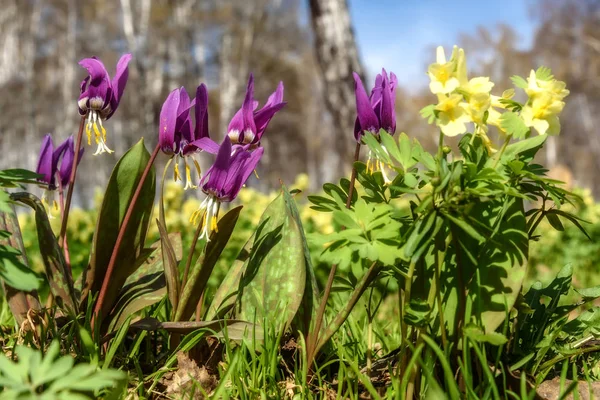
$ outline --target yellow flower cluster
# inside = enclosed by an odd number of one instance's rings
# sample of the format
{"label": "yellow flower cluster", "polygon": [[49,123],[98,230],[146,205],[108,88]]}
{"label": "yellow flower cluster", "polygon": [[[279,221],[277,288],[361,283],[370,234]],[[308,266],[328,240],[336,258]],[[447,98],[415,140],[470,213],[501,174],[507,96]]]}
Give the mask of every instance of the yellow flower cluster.
{"label": "yellow flower cluster", "polygon": [[[437,61],[429,66],[428,73],[430,80],[429,88],[439,99],[432,109],[436,124],[445,136],[456,136],[467,132],[469,123],[474,123],[474,134],[479,135],[487,145],[489,150],[493,150],[487,136],[489,124],[496,127],[503,133],[510,134],[503,125],[502,114],[506,109],[508,104],[512,104],[510,110],[518,110],[521,106],[512,100],[515,93],[513,89],[507,90],[500,97],[491,94],[494,83],[487,77],[475,77],[468,80],[465,54],[464,50],[454,46],[450,60],[446,60],[444,50],[441,46],[437,48]],[[519,79],[529,98],[519,114],[525,127],[534,129],[540,134],[558,134],[560,130],[558,115],[564,107],[563,100],[569,93],[564,82],[554,79],[549,70],[542,67],[538,72],[532,71],[527,81]]]}
{"label": "yellow flower cluster", "polygon": [[564,82],[558,81],[551,75],[542,80],[537,76],[535,71],[532,70],[527,80],[528,86],[524,89],[530,99],[522,109],[521,115],[527,127],[532,127],[541,135],[545,134],[556,135],[560,133],[560,124],[558,115],[563,109],[565,104],[563,100],[569,93]]}
{"label": "yellow flower cluster", "polygon": [[428,73],[431,82],[429,86],[432,93],[438,95],[438,104],[433,108],[436,112],[436,123],[446,136],[455,136],[467,132],[467,124],[471,122],[475,123],[477,133],[484,135],[487,131],[485,122],[486,114],[492,104],[492,98],[490,93],[494,85],[487,77],[476,77],[469,80],[467,76],[466,59],[463,49],[454,46],[450,60],[446,61],[444,50],[441,46],[437,48],[437,62],[429,66]]}

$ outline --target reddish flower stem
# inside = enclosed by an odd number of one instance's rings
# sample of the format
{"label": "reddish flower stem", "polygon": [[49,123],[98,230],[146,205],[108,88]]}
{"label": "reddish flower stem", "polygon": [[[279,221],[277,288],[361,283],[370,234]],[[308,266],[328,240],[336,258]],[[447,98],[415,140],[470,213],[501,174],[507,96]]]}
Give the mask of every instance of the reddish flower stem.
{"label": "reddish flower stem", "polygon": [[119,231],[111,256],[102,285],[98,299],[96,303],[92,320],[92,332],[94,329],[94,324],[99,316],[105,301],[106,294],[112,275],[119,251],[128,225],[142,188],[157,156],[160,150],[160,146],[157,144],[145,168],[139,181],[121,225]]}
{"label": "reddish flower stem", "polygon": [[[66,234],[65,236],[63,245],[63,249],[66,266],[68,271],[72,274],[72,270],[71,266],[70,255],[68,247],[68,240]],[[65,210],[64,203],[64,188],[59,179],[59,202],[61,219],[64,214]]]}
{"label": "reddish flower stem", "polygon": [[85,117],[81,117],[80,123],[75,146],[74,161],[69,182],[66,199],[64,205],[64,211],[62,215],[61,227],[58,244],[64,249],[66,245],[66,238],[67,224],[71,203],[75,180],[79,162],[80,150],[85,122]]}

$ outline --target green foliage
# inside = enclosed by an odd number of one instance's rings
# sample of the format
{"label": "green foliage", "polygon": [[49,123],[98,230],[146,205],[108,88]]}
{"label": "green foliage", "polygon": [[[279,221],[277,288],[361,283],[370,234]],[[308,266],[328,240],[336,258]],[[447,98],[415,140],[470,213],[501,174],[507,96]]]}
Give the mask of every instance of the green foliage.
{"label": "green foliage", "polygon": [[0,387],[4,389],[0,395],[0,399],[66,399],[88,399],[97,398],[102,393],[117,392],[126,381],[126,376],[123,372],[109,369],[99,370],[94,366],[82,363],[75,365],[72,356],[60,356],[60,345],[55,341],[50,346],[45,354],[25,346],[18,346],[15,351],[18,360],[13,362],[3,354],[0,354]]}
{"label": "green foliage", "polygon": [[233,315],[248,321],[261,321],[265,318],[282,332],[295,320],[297,313],[301,308],[304,316],[301,320],[305,330],[309,327],[314,303],[314,277],[303,230],[293,198],[287,193],[287,188],[283,186],[280,194],[267,208],[260,219],[257,230],[246,246],[237,262],[230,271],[215,295],[207,318],[222,314],[226,308],[233,307]]}
{"label": "green foliage", "polygon": [[[39,289],[41,281],[37,275],[29,266],[26,259],[22,253],[22,249],[18,249],[15,245],[19,247],[18,243],[22,243],[21,232],[14,219],[15,211],[11,204],[11,198],[5,189],[12,188],[23,188],[25,184],[37,183],[36,179],[39,175],[27,170],[17,169],[0,170],[0,212],[2,216],[3,223],[0,227],[0,278],[8,285],[14,289],[28,292]],[[11,235],[16,235],[16,237],[11,239]]]}
{"label": "green foliage", "polygon": [[[119,231],[129,205],[140,180],[144,169],[150,157],[142,139],[128,151],[127,151],[115,166],[108,183],[100,211],[92,244],[89,267],[85,272],[83,282],[82,295],[83,299],[100,291]],[[114,270],[103,305],[102,314],[107,316],[115,300],[119,291],[135,266],[135,261],[143,247],[153,205],[155,193],[155,174],[153,169],[143,185],[126,232],[118,250],[118,255]]]}

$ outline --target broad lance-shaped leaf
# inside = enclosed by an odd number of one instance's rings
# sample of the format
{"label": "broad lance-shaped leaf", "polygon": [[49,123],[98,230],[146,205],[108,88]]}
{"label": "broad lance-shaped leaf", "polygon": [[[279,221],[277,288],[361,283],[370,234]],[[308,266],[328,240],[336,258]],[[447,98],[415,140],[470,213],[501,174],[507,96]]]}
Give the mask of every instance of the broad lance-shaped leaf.
{"label": "broad lance-shaped leaf", "polygon": [[[306,296],[311,297],[304,303],[311,308],[316,301],[315,285],[311,275],[307,271],[311,266],[307,261],[307,251],[301,225],[290,205],[293,200],[287,193],[287,189],[282,186],[282,193],[267,208],[261,218],[258,228],[227,276],[216,294],[207,316],[209,318],[220,313],[232,300],[236,301],[235,313],[237,318],[261,323],[264,317],[282,327],[289,326],[296,316],[298,311]],[[245,260],[240,268],[241,260]],[[311,318],[303,318],[306,322]],[[311,311],[306,315],[312,315]]]}
{"label": "broad lance-shaped leaf", "polygon": [[[89,266],[85,272],[84,284],[82,292],[82,298],[99,293],[118,234],[122,222],[142,174],[149,160],[150,156],[142,139],[125,153],[115,166],[108,183],[98,218],[93,240]],[[129,222],[120,248],[106,296],[102,313],[107,315],[127,278],[135,270],[135,261],[138,257],[143,246],[148,227],[155,195],[155,172],[152,168],[146,178]],[[82,304],[86,304],[86,300],[82,300]]]}
{"label": "broad lance-shaped leaf", "polygon": [[[11,212],[0,212],[0,231],[5,233],[0,238],[0,245],[5,246],[9,246],[20,251],[19,255],[14,256],[26,270],[22,272],[26,275],[25,279],[11,279],[16,277],[14,271],[6,268],[6,260],[0,255],[1,262],[4,266],[0,268],[0,274],[4,291],[4,295],[7,300],[10,309],[18,325],[21,326],[29,310],[39,311],[41,309],[36,289],[40,281],[34,272],[30,270],[16,213],[13,205],[10,205]],[[9,282],[15,286],[8,285]]]}
{"label": "broad lance-shaped leaf", "polygon": [[167,322],[162,322],[154,318],[145,318],[130,325],[130,329],[150,331],[162,330],[166,330],[173,333],[186,334],[193,332],[200,329],[205,329],[213,332],[212,336],[223,338],[226,337],[231,340],[240,340],[250,337],[254,337],[258,342],[262,341],[264,334],[263,328],[246,321],[231,319],[222,319],[210,321],[189,321]]}
{"label": "broad lance-shaped leaf", "polygon": [[[487,333],[494,332],[504,320],[508,312],[513,306],[519,294],[525,277],[528,254],[528,239],[523,201],[515,198],[506,198],[506,205],[501,201],[481,202],[471,209],[468,216],[481,227],[487,227],[491,233],[499,222],[497,233],[491,236],[482,244],[456,226],[452,234],[457,235],[447,253],[441,274],[443,307],[448,331],[453,336],[455,326],[456,310],[459,305],[457,290],[466,290],[466,307],[471,310],[471,316],[466,315],[467,322],[480,323],[475,316],[481,315],[481,326]],[[468,288],[460,288],[457,278],[457,268],[461,268],[463,279]]]}
{"label": "broad lance-shaped leaf", "polygon": [[57,239],[53,232],[43,205],[37,197],[29,193],[22,192],[12,194],[11,198],[16,201],[20,202],[29,206],[35,211],[35,218],[40,251],[45,267],[45,272],[52,294],[54,295],[56,304],[64,310],[71,313],[76,313],[77,309],[77,304],[72,277],[71,273],[66,266],[62,251],[58,244]]}
{"label": "broad lance-shaped leaf", "polygon": [[177,310],[179,305],[180,290],[178,263],[181,259],[181,257],[177,258],[171,241],[168,234],[164,221],[158,219],[156,220],[160,236],[161,256],[164,259],[162,263],[166,285],[167,294],[173,310]]}
{"label": "broad lance-shaped leaf", "polygon": [[312,263],[307,241],[296,203],[292,196],[285,186],[282,186],[282,191],[287,207],[299,230],[301,238],[302,244],[304,261],[306,273],[306,280],[304,294],[302,300],[292,324],[292,331],[301,331],[306,337],[312,328],[312,324],[316,315],[317,309],[320,302],[318,286]]}
{"label": "broad lance-shaped leaf", "polygon": [[[164,274],[162,251],[161,241],[158,241],[152,245],[150,249],[145,249],[136,262],[137,269],[129,276],[121,290],[109,317],[109,327],[108,332],[118,329],[127,319],[131,315],[161,300],[164,296],[166,292],[166,284]],[[180,233],[168,235],[173,246],[174,254],[177,260],[181,260],[182,256],[182,243]]]}
{"label": "broad lance-shaped leaf", "polygon": [[182,292],[180,302],[176,312],[175,321],[187,321],[193,314],[196,309],[197,304],[204,290],[216,263],[232,234],[241,210],[243,206],[239,206],[226,213],[218,222],[218,229],[211,234],[210,239],[206,246],[204,254],[198,259]]}

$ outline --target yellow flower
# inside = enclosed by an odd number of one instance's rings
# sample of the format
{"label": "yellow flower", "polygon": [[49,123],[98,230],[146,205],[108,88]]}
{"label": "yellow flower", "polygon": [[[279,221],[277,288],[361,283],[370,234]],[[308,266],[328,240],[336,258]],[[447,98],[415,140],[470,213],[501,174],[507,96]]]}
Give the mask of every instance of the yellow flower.
{"label": "yellow flower", "polygon": [[437,49],[436,63],[431,64],[428,69],[428,74],[431,80],[429,87],[433,94],[447,94],[452,92],[459,87],[460,82],[456,74],[457,66],[457,60],[458,56],[455,57],[454,55],[458,53],[456,46],[453,52],[453,56],[450,61],[446,63],[446,59],[443,47],[439,46]]}
{"label": "yellow flower", "polygon": [[494,84],[486,77],[475,77],[470,80],[462,89],[467,100],[467,103],[465,108],[471,119],[479,128],[483,129],[483,121],[485,113],[491,107],[491,97],[490,92]]}
{"label": "yellow flower", "polygon": [[564,82],[554,79],[542,80],[537,78],[535,71],[532,70],[527,80],[528,86],[525,90],[529,97],[528,101],[521,111],[521,116],[528,127],[532,127],[541,135],[545,134],[556,135],[560,133],[560,122],[558,116],[565,106],[563,100],[569,93]]}
{"label": "yellow flower", "polygon": [[470,122],[470,118],[465,109],[462,96],[458,94],[453,94],[449,96],[444,96],[438,95],[439,102],[434,109],[438,111],[436,123],[440,128],[443,133],[447,136],[453,137],[466,132],[467,130],[466,124]]}

